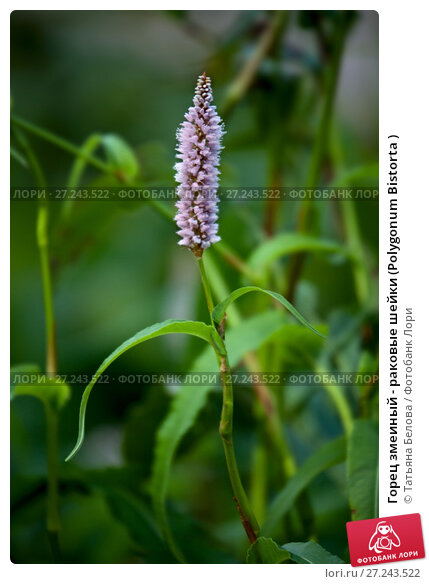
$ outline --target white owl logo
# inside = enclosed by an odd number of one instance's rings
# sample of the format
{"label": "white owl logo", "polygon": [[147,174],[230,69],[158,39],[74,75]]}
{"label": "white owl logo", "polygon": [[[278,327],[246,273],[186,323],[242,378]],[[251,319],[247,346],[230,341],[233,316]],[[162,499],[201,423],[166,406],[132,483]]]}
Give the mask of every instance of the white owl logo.
{"label": "white owl logo", "polygon": [[369,550],[372,550],[376,553],[382,553],[390,550],[394,547],[399,547],[401,544],[400,540],[393,528],[392,525],[386,523],[386,521],[380,521],[377,525],[374,533],[371,538],[369,542]]}

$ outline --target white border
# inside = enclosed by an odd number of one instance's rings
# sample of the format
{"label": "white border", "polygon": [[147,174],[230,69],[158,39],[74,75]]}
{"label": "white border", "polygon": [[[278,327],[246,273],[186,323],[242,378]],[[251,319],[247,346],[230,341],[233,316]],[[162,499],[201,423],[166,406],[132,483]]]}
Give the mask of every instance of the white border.
{"label": "white border", "polygon": [[[425,324],[427,296],[425,283],[426,261],[425,236],[428,230],[425,208],[427,189],[424,176],[427,164],[425,142],[428,133],[427,104],[427,21],[423,3],[391,3],[375,2],[358,4],[350,1],[317,3],[304,1],[291,6],[278,1],[263,5],[253,1],[188,1],[181,5],[177,2],[164,2],[155,6],[134,2],[114,3],[76,0],[72,3],[40,2],[37,6],[27,1],[2,3],[1,37],[5,45],[2,51],[4,72],[1,79],[9,79],[9,13],[13,10],[61,10],[109,10],[174,9],[183,8],[195,10],[308,9],[344,9],[377,10],[380,16],[380,328],[381,335],[380,344],[380,458],[385,461],[386,453],[385,401],[386,365],[387,295],[385,274],[386,242],[386,203],[384,183],[387,175],[387,135],[394,133],[399,135],[400,177],[400,231],[402,240],[400,260],[401,275],[400,294],[400,311],[406,305],[412,305],[417,316],[415,332],[415,447],[416,461],[414,501],[411,505],[398,505],[397,512],[385,504],[381,486],[380,515],[418,512],[422,514],[424,530],[428,534],[426,488],[424,472],[427,461],[425,450],[428,403],[428,391],[424,381],[425,343]],[[67,584],[82,574],[86,580],[94,576],[140,582],[162,577],[195,581],[203,579],[207,583],[214,582],[226,575],[229,581],[244,577],[250,582],[270,577],[284,581],[296,578],[321,581],[325,579],[325,566],[276,565],[214,565],[210,566],[186,565],[108,565],[68,565],[66,569],[61,566],[13,565],[8,559],[9,539],[8,525],[4,521],[2,532],[2,571],[8,582],[19,582],[39,577],[45,582],[57,580]],[[3,241],[2,250],[8,249],[9,236],[8,213],[6,208],[1,215],[4,223],[1,232]],[[426,560],[418,560],[413,562],[386,564],[392,567],[419,567],[423,575],[427,573]],[[5,103],[10,89],[4,86],[1,112],[6,129],[8,124],[9,104]],[[2,517],[9,517],[7,482],[2,481],[2,501],[5,507]],[[9,406],[5,396],[2,411],[4,416],[3,431],[7,433],[9,422]],[[2,286],[2,308],[6,313],[3,322],[8,319],[8,290]],[[5,130],[2,161],[9,160],[8,134]],[[2,351],[4,373],[9,372],[9,356],[7,351]],[[1,442],[4,451],[3,461],[8,458],[8,434]],[[341,582],[356,582],[356,578],[343,578]],[[381,482],[386,481],[385,472],[381,470]],[[3,192],[3,202],[9,198]]]}

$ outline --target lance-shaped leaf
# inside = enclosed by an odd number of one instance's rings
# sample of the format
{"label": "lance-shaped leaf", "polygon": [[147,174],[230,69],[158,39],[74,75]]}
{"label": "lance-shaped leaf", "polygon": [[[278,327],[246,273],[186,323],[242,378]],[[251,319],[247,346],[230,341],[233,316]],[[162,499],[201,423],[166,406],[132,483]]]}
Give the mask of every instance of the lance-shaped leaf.
{"label": "lance-shaped leaf", "polygon": [[108,162],[112,169],[126,178],[131,179],[135,178],[139,169],[138,161],[133,151],[130,147],[120,136],[113,134],[102,135],[101,143],[105,150]]}
{"label": "lance-shaped leaf", "polygon": [[307,542],[293,542],[283,545],[282,549],[287,550],[290,554],[291,558],[295,563],[302,564],[343,564],[344,562],[339,557],[332,554],[317,543],[313,541],[309,541]]}
{"label": "lance-shaped leaf", "polygon": [[289,552],[282,548],[271,538],[260,537],[255,541],[247,551],[246,562],[249,564],[259,563],[268,564],[280,564],[290,559],[290,555]]}
{"label": "lance-shaped leaf", "polygon": [[38,366],[34,364],[22,364],[11,368],[10,400],[18,396],[29,396],[37,398],[46,406],[50,406],[56,410],[60,410],[66,404],[70,397],[70,387],[59,379],[51,377],[41,374]]}
{"label": "lance-shaped leaf", "polygon": [[303,252],[314,252],[335,253],[344,256],[351,256],[350,250],[334,241],[325,240],[308,235],[302,234],[283,233],[276,236],[265,241],[252,253],[247,262],[249,269],[261,276],[269,267],[273,262],[281,257]]}
{"label": "lance-shaped leaf", "polygon": [[348,439],[347,468],[348,489],[352,516],[352,520],[361,520],[373,518],[378,516],[378,433],[375,424],[370,420],[356,420],[353,425],[352,430]]}
{"label": "lance-shaped leaf", "polygon": [[278,293],[255,286],[247,286],[235,290],[225,299],[221,302],[213,309],[212,316],[215,323],[219,324],[222,320],[230,304],[240,297],[251,292],[257,292],[265,294],[276,300],[283,306],[302,324],[311,330],[316,334],[324,338],[324,336],[310,325],[308,321],[303,317],[291,303]]}
{"label": "lance-shaped leaf", "polygon": [[222,341],[213,327],[202,322],[174,320],[167,320],[160,323],[154,324],[138,332],[132,337],[124,342],[107,357],[100,366],[94,375],[91,382],[86,388],[82,397],[79,415],[79,429],[77,442],[71,453],[67,457],[66,461],[70,460],[77,452],[80,448],[84,439],[85,423],[85,416],[87,404],[92,388],[100,376],[117,358],[130,349],[141,343],[153,338],[168,334],[177,333],[183,333],[198,337],[219,348],[219,345],[223,345]]}
{"label": "lance-shaped leaf", "polygon": [[268,509],[265,521],[261,528],[262,534],[268,534],[272,532],[285,513],[289,511],[300,492],[319,474],[329,468],[344,461],[346,456],[346,442],[344,437],[342,437],[324,445],[306,460],[285,486],[278,494]]}

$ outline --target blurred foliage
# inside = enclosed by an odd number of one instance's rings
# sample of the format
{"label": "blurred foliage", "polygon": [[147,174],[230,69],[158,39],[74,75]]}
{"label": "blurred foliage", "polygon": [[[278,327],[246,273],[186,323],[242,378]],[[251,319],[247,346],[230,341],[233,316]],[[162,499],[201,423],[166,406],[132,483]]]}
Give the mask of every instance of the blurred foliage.
{"label": "blurred foliage", "polygon": [[[164,11],[121,12],[15,11],[11,16],[12,147],[11,160],[12,187],[57,186],[174,186],[175,131],[191,101],[195,78],[205,70],[213,78],[215,101],[226,123],[221,182],[224,187],[291,187],[311,185],[378,187],[378,22],[376,12]],[[83,383],[48,385],[49,397],[36,402],[42,388],[16,386],[11,407],[11,558],[16,563],[87,563],[176,562],[164,530],[166,524],[188,563],[268,562],[347,562],[346,521],[376,516],[378,390],[372,382],[348,386],[285,386],[264,389],[238,387],[235,392],[234,432],[239,466],[264,535],[250,549],[233,502],[218,429],[222,395],[216,387],[152,387],[147,384],[97,384],[90,399],[85,446],[71,463],[63,463],[74,443]],[[239,286],[261,285],[284,295],[328,340],[317,338],[266,296],[249,294],[228,308],[226,341],[234,369],[269,371],[378,373],[378,201],[316,201],[306,209],[302,201],[270,202],[222,201],[219,224],[222,243],[207,252],[207,270],[217,303]],[[198,275],[191,253],[177,247],[172,202],[49,202],[49,258],[53,287],[58,373],[92,376],[108,353],[137,331],[166,318],[209,321]],[[46,358],[44,301],[35,226],[40,207],[36,201],[11,201],[11,359],[14,372],[44,371]],[[200,339],[171,335],[146,342],[121,356],[108,370],[112,375],[217,370]],[[47,472],[46,418],[52,427],[52,411],[58,418],[58,450],[55,468],[59,497],[59,550],[46,531]]]}

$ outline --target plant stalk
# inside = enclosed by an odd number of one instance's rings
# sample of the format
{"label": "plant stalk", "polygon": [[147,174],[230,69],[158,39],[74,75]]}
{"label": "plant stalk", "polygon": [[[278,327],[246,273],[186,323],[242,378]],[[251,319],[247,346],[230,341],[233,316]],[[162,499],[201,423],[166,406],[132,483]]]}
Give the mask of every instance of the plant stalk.
{"label": "plant stalk", "polygon": [[81,158],[99,170],[108,174],[112,174],[112,168],[107,164],[95,157],[87,153],[67,140],[60,137],[49,131],[23,119],[11,113],[11,120],[16,126],[41,138],[68,152],[74,156]]}
{"label": "plant stalk", "polygon": [[[334,53],[332,57],[331,65],[327,73],[326,84],[326,93],[319,125],[315,139],[306,186],[309,189],[317,187],[329,138],[329,133],[333,109],[341,64],[341,59],[347,33],[345,25],[342,21],[337,26]],[[305,257],[305,253],[300,253],[295,255],[291,260],[288,273],[288,284],[286,296],[292,303],[295,291],[304,263]],[[314,208],[313,200],[303,200],[298,219],[297,230],[300,234],[308,232],[310,228],[312,212]]]}
{"label": "plant stalk", "polygon": [[214,308],[214,304],[211,292],[206,273],[204,263],[202,255],[198,260],[198,264],[201,276],[202,284],[209,314],[212,327],[214,324],[212,317],[212,313]]}
{"label": "plant stalk", "polygon": [[[55,563],[59,563],[61,559],[58,535],[61,527],[60,523],[58,485],[58,412],[48,404],[45,406],[46,420],[47,466],[47,524],[48,536]],[[50,377],[55,377],[57,370],[57,365],[54,310],[53,305],[52,282],[50,265],[48,235],[48,210],[46,202],[41,202],[39,206],[37,218],[37,240],[40,258],[45,312],[46,348],[46,374]]]}
{"label": "plant stalk", "polygon": [[261,36],[259,42],[250,58],[245,64],[235,80],[231,85],[229,89],[222,107],[221,108],[221,114],[224,120],[231,112],[237,104],[244,96],[253,82],[263,60],[269,53],[271,49],[280,35],[286,23],[287,17],[287,11],[279,10],[274,13],[265,31]]}
{"label": "plant stalk", "polygon": [[223,403],[219,431],[223,443],[226,461],[231,484],[233,491],[235,500],[243,526],[250,543],[256,542],[260,529],[257,520],[251,508],[241,480],[236,460],[232,434],[233,426],[233,388],[231,382],[231,373],[227,356],[224,355],[220,357],[221,361],[220,369],[223,391]]}
{"label": "plant stalk", "polygon": [[[295,472],[297,467],[293,454],[283,432],[281,418],[274,398],[271,389],[263,383],[253,383],[253,389],[264,416],[264,420],[265,428],[272,446],[277,454],[280,463],[286,480],[292,476]],[[210,255],[206,255],[206,265],[208,266],[211,279],[211,286],[208,284],[209,289],[213,288],[215,297],[220,301],[228,295],[228,290],[220,271]],[[254,351],[245,354],[244,361],[246,366],[250,372],[261,372],[263,369],[258,356]],[[232,326],[236,326],[243,320],[239,310],[236,306],[232,305],[228,309],[228,320]]]}
{"label": "plant stalk", "polygon": [[[46,201],[41,201],[38,207],[36,222],[36,237],[39,253],[41,269],[45,319],[46,351],[46,374],[52,377],[56,375],[57,367],[55,331],[55,324],[49,251],[48,228],[48,207]],[[47,517],[46,517],[48,537],[55,563],[60,563],[61,557],[58,534],[61,528],[59,510],[58,481],[58,412],[47,402],[45,406],[46,425],[47,473]],[[19,130],[15,129],[15,134],[25,151],[29,166],[33,173],[39,187],[43,188],[47,185],[44,174],[36,156],[27,140]]]}
{"label": "plant stalk", "polygon": [[48,225],[48,210],[46,201],[39,203],[37,218],[36,233],[40,259],[42,280],[45,316],[46,346],[46,374],[52,376],[56,375],[57,369],[56,347],[55,336],[55,324],[53,303],[52,286],[47,229]]}
{"label": "plant stalk", "polygon": [[[251,508],[241,480],[235,455],[232,436],[233,420],[233,388],[231,382],[231,372],[226,351],[222,354],[215,348],[219,366],[223,392],[223,401],[219,431],[223,443],[228,472],[234,496],[234,500],[236,504],[244,529],[249,540],[252,544],[256,540],[259,532],[259,526],[255,516]],[[212,313],[214,305],[202,257],[197,260],[199,267],[204,291],[211,322],[213,327]]]}
{"label": "plant stalk", "polygon": [[48,535],[54,559],[57,564],[61,561],[61,556],[59,544],[59,533],[61,529],[59,510],[58,475],[58,412],[47,403],[45,407],[46,419],[47,457],[47,470],[48,474],[47,489],[47,527]]}

